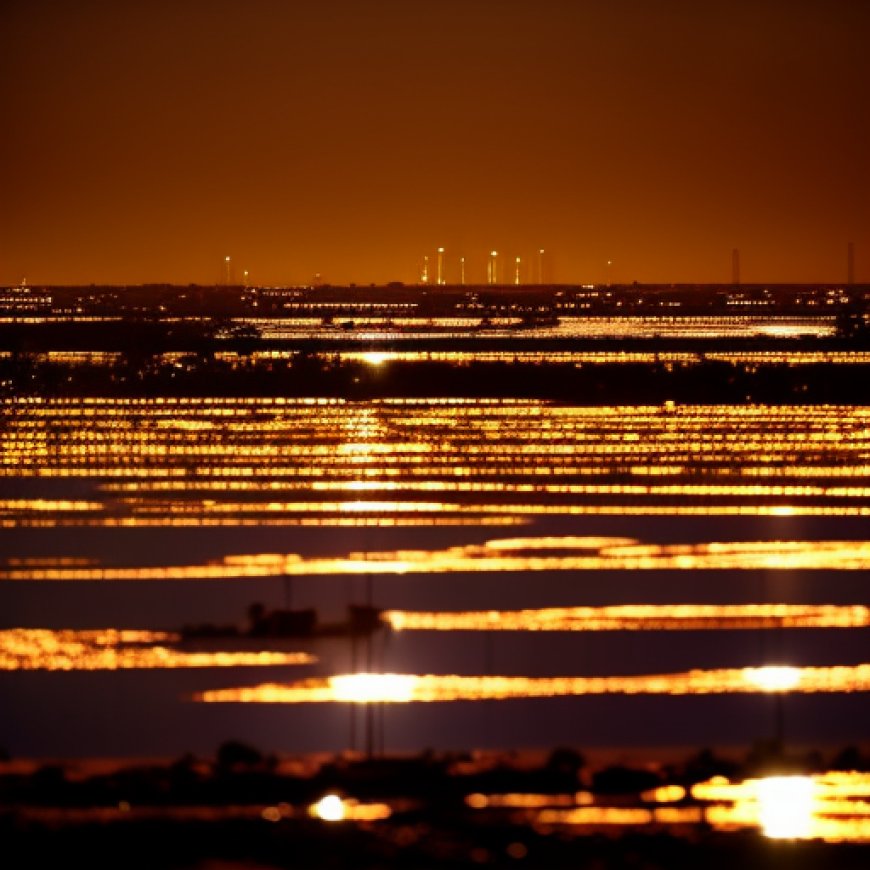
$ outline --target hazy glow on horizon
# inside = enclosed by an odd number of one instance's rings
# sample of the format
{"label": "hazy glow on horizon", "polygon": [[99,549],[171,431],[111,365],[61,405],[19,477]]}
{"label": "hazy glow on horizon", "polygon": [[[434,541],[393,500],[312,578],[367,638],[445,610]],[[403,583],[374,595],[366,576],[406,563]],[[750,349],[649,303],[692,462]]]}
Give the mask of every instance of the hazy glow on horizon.
{"label": "hazy glow on horizon", "polygon": [[859,279],[867,280],[868,197],[866,85],[870,72],[866,43],[870,12],[865,3],[805,3],[785,17],[779,4],[708,0],[687,10],[684,3],[444,3],[439,0],[228,3],[188,0],[184,3],[3,3],[0,114],[14,121],[14,133],[3,140],[0,282],[64,283],[225,282],[299,283],[417,281],[423,256],[434,266],[438,247],[444,247],[442,280],[484,284],[489,251],[498,250],[505,282],[517,257],[532,265],[543,248],[543,279],[594,282],[731,280],[731,248],[740,247],[743,281],[845,280],[845,243],[856,241]]}

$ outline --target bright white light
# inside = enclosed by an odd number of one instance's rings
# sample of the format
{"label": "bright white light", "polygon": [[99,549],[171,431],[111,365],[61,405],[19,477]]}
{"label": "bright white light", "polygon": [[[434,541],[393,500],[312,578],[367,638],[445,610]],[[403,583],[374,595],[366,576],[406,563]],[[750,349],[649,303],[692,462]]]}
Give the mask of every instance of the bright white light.
{"label": "bright white light", "polygon": [[378,366],[384,363],[388,357],[386,353],[378,352],[367,352],[362,354],[363,361],[369,365]]}
{"label": "bright white light", "polygon": [[800,668],[785,666],[765,666],[767,667],[745,669],[745,674],[747,681],[764,691],[771,692],[784,692],[795,688],[800,682],[802,673]]}
{"label": "bright white light", "polygon": [[356,674],[333,676],[328,680],[334,693],[335,700],[358,703],[379,702],[408,702],[412,700],[417,679],[414,675],[380,674],[361,673]]}
{"label": "bright white light", "polygon": [[767,777],[756,782],[756,795],[759,806],[759,819],[763,834],[770,838],[782,839],[791,838],[806,838],[809,834],[812,822],[815,784],[810,777],[800,776]]}
{"label": "bright white light", "polygon": [[341,798],[335,794],[330,794],[325,796],[317,803],[312,808],[313,815],[322,820],[334,822],[344,820],[346,813],[346,808]]}

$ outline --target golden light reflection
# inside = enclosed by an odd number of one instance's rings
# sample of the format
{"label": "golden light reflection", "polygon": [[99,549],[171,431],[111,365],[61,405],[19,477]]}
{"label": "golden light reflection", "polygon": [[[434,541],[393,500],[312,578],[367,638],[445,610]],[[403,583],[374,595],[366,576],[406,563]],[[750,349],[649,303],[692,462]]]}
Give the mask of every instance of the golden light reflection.
{"label": "golden light reflection", "polygon": [[345,817],[345,806],[339,795],[333,794],[328,794],[311,807],[312,815],[325,821],[342,821]]}
{"label": "golden light reflection", "polygon": [[785,685],[776,681],[769,682],[759,676],[766,668],[694,670],[678,673],[624,676],[549,677],[379,674],[360,673],[309,679],[287,684],[272,683],[248,687],[210,690],[197,695],[195,700],[207,702],[260,703],[280,703],[284,704],[338,702],[362,703],[379,702],[398,703],[512,699],[613,694],[694,695],[794,692],[799,693],[860,692],[870,691],[870,665],[798,668],[798,678]]}
{"label": "golden light reflection", "polygon": [[310,664],[317,660],[307,653],[268,651],[187,651],[164,645],[180,642],[180,637],[172,633],[108,629],[79,631],[78,630],[18,629],[0,630],[0,671],[37,670],[65,671],[84,670],[245,667]]}
{"label": "golden light reflection", "polygon": [[545,809],[536,814],[536,820],[539,824],[548,825],[594,828],[598,827],[645,826],[655,824],[667,825],[680,824],[699,824],[702,820],[701,811],[695,807],[673,808],[618,807],[610,806],[591,806],[571,809]]}
{"label": "golden light reflection", "polygon": [[381,617],[395,630],[456,631],[577,631],[656,630],[756,629],[773,628],[850,628],[870,626],[870,608],[862,605],[796,605],[780,603],[771,604],[709,605],[687,604],[653,605],[617,605],[597,607],[558,607],[512,611],[424,612],[386,610]]}
{"label": "golden light reflection", "polygon": [[666,785],[641,793],[641,800],[654,803],[672,803],[680,801],[684,799],[686,795],[686,790],[682,786],[676,785]]}
{"label": "golden light reflection", "polygon": [[337,701],[359,703],[386,701],[404,703],[414,700],[415,677],[409,675],[362,673],[358,674],[331,677],[329,683]]}
{"label": "golden light reflection", "polygon": [[733,783],[720,776],[692,787],[691,794],[694,799],[705,803],[705,818],[716,829],[728,831],[749,827],[759,829],[766,836],[776,839],[818,839],[830,842],[870,842],[870,774],[855,772],[830,772],[805,776],[773,776]]}
{"label": "golden light reflection", "polygon": [[465,801],[466,805],[473,809],[496,808],[523,809],[537,809],[545,807],[573,807],[580,803],[592,803],[593,797],[589,792],[578,792],[573,794],[520,793],[484,794],[476,793],[466,796]]}
{"label": "golden light reflection", "polygon": [[[0,432],[0,476],[59,481],[88,478],[95,485],[88,499],[17,498],[0,501],[0,524],[3,528],[81,526],[112,527],[288,525],[452,525],[458,523],[500,525],[545,515],[798,516],[870,516],[870,409],[860,406],[675,405],[570,407],[533,400],[467,399],[382,399],[361,403],[332,399],[182,397],[49,399],[24,396],[3,405]],[[311,493],[335,493],[335,499],[313,500]],[[352,497],[359,491],[372,494],[363,502]]]}
{"label": "golden light reflection", "polygon": [[[397,343],[436,339],[443,341],[474,337],[478,343],[507,338],[521,345],[531,339],[621,338],[650,338],[717,339],[765,336],[779,338],[810,336],[820,338],[833,336],[836,331],[836,318],[828,314],[782,316],[765,313],[743,313],[726,315],[644,314],[591,316],[573,311],[567,315],[532,323],[520,316],[491,316],[467,314],[452,316],[421,316],[416,303],[369,302],[354,304],[352,328],[347,328],[339,318],[348,314],[349,308],[343,303],[308,303],[293,316],[278,317],[244,316],[228,318],[227,326],[255,328],[262,338],[273,340],[303,340],[335,343],[337,348],[376,341]],[[99,314],[35,314],[31,312],[0,316],[0,323],[39,325],[67,323],[110,323],[120,321],[122,317]],[[201,323],[201,315],[171,316],[163,314],[162,323]],[[230,338],[233,333],[226,329],[217,332],[217,338]],[[788,359],[795,354],[784,350],[778,354]],[[59,352],[58,357],[64,360],[70,353]]]}
{"label": "golden light reflection", "polygon": [[783,692],[792,691],[799,687],[803,677],[803,672],[801,668],[786,666],[767,666],[759,668],[747,669],[746,674],[747,680],[766,692]]}
{"label": "golden light reflection", "polygon": [[392,813],[390,806],[384,803],[363,803],[351,798],[344,799],[336,794],[328,794],[309,807],[309,815],[320,820],[330,822],[350,821],[367,822],[383,820],[389,818]]}
{"label": "golden light reflection", "polygon": [[689,795],[682,786],[665,785],[640,795],[635,805],[618,804],[607,796],[582,791],[575,794],[472,794],[465,797],[466,806],[475,810],[508,810],[515,821],[523,820],[539,828],[568,827],[586,829],[622,827],[679,827],[704,825],[723,832],[753,829],[772,839],[816,839],[828,842],[870,842],[870,774],[854,772],[828,772],[823,774],[774,776],[735,782],[719,777],[692,786]]}
{"label": "golden light reflection", "polygon": [[[622,364],[647,365],[666,364],[691,365],[706,361],[724,362],[734,365],[870,365],[870,353],[859,351],[706,351],[702,352],[602,351],[527,350],[521,348],[505,351],[483,349],[467,351],[434,350],[424,351],[386,351],[378,353],[379,364],[433,362],[454,365],[466,365],[472,363],[495,363],[537,365],[618,365]],[[369,362],[370,352],[341,350],[336,354],[340,360],[347,362]],[[254,359],[290,359],[294,352],[282,351],[268,351],[254,354]]]}
{"label": "golden light reflection", "polygon": [[232,579],[268,577],[372,574],[430,574],[565,571],[636,570],[696,571],[701,570],[865,570],[870,567],[870,541],[751,541],[669,544],[626,542],[631,539],[559,538],[498,539],[439,550],[408,550],[353,552],[339,558],[305,557],[295,553],[235,554],[201,564],[120,567],[41,562],[35,565],[0,561],[0,581],[98,581]]}
{"label": "golden light reflection", "polygon": [[756,789],[759,811],[759,822],[764,835],[771,838],[796,838],[809,836],[812,824],[815,784],[809,776],[782,776],[765,778],[757,781]]}

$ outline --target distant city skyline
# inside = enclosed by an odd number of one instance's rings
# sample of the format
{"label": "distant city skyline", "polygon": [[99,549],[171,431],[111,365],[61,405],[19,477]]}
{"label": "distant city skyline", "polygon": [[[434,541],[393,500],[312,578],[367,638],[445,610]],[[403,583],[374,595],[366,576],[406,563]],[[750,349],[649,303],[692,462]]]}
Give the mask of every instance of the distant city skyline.
{"label": "distant city skyline", "polygon": [[730,282],[737,249],[741,282],[800,282],[870,280],[870,52],[870,4],[853,0],[710,0],[704,3],[585,0],[394,0],[297,2],[222,0],[109,4],[11,0],[0,6],[0,110],[10,123],[0,142],[0,283],[219,283],[230,255],[235,278],[266,284],[363,283],[419,280],[423,255],[429,255],[429,282],[440,279],[459,282],[463,263],[466,283],[486,283],[489,251],[498,250],[501,281],[513,284],[518,256],[522,275],[533,275],[539,248],[551,256],[552,279],[569,283]]}
{"label": "distant city skyline", "polygon": [[[376,280],[361,276],[340,280],[332,279],[328,266],[305,277],[302,269],[289,266],[269,273],[271,280],[262,280],[254,264],[237,264],[231,255],[226,255],[213,265],[211,277],[206,268],[198,278],[192,271],[179,280],[156,275],[135,280],[119,275],[107,280],[39,280],[26,275],[1,281],[8,286],[119,284],[146,284],[150,283],[253,286],[264,285],[287,286],[346,285],[384,285],[395,283],[437,286],[482,286],[492,284],[526,286],[554,284],[577,285],[638,284],[844,284],[862,284],[870,282],[870,272],[865,274],[856,263],[854,243],[845,244],[839,268],[831,267],[830,274],[807,278],[784,278],[773,275],[744,277],[739,249],[729,249],[727,265],[717,277],[711,273],[705,278],[662,276],[650,280],[624,276],[616,260],[605,260],[579,276],[558,274],[555,265],[555,254],[549,253],[546,261],[533,247],[523,255],[507,253],[492,257],[492,252],[452,253],[442,248],[418,257],[417,267],[397,269],[383,273],[393,276]],[[282,280],[280,274],[294,276]],[[41,270],[37,269],[30,274],[39,275]],[[498,271],[493,273],[493,260]]]}

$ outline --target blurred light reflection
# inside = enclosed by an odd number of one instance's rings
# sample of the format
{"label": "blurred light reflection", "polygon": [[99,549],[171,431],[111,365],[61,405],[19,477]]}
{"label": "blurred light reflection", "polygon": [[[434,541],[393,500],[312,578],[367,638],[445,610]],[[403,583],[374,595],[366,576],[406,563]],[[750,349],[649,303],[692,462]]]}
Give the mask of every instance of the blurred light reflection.
{"label": "blurred light reflection", "polygon": [[870,565],[870,541],[748,541],[681,544],[646,544],[625,539],[577,538],[496,539],[480,544],[459,545],[440,550],[409,550],[352,552],[341,558],[305,557],[295,553],[260,553],[228,555],[222,559],[199,564],[114,567],[43,560],[34,564],[21,559],[0,561],[0,581],[97,581],[235,579],[266,577],[376,574],[445,574],[449,573],[632,570],[696,571],[701,570],[866,570]]}
{"label": "blurred light reflection", "polygon": [[748,693],[814,693],[870,691],[870,664],[847,666],[789,668],[790,680],[766,679],[766,672],[783,670],[778,666],[759,668],[693,670],[680,673],[623,676],[549,677],[380,674],[361,673],[309,679],[287,684],[272,683],[248,687],[210,690],[197,695],[195,700],[207,702],[260,703],[280,703],[284,704],[338,702],[362,703],[377,702],[399,703],[418,702],[436,702],[614,694],[693,695]]}
{"label": "blurred light reflection", "polygon": [[188,651],[165,645],[181,641],[178,635],[160,632],[107,629],[83,631],[15,628],[0,631],[0,671],[39,670],[58,671],[144,669],[245,667],[310,664],[317,660],[307,653],[296,652],[228,650],[216,651]]}
{"label": "blurred light reflection", "polygon": [[394,630],[455,631],[575,631],[803,628],[848,628],[870,626],[870,608],[860,605],[843,606],[831,605],[797,605],[780,603],[776,604],[705,605],[691,604],[647,605],[642,604],[595,607],[559,607],[513,611],[423,612],[388,610],[383,613],[383,617]]}

